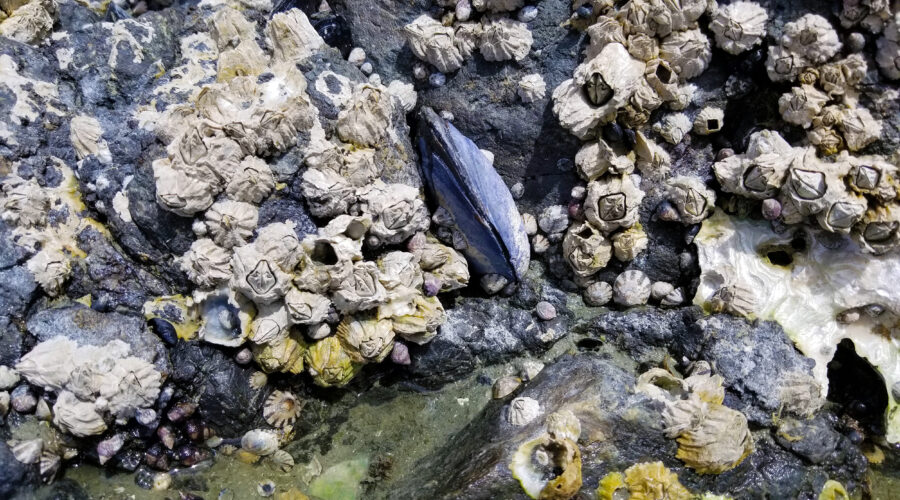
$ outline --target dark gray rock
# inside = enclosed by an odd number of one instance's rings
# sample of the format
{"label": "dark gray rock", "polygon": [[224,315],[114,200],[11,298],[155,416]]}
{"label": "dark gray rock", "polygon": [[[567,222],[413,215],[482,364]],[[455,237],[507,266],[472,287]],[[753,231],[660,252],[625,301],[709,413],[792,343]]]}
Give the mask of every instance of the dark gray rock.
{"label": "dark gray rock", "polygon": [[243,433],[261,422],[263,404],[269,393],[269,388],[254,389],[249,385],[250,377],[256,370],[252,367],[239,365],[229,356],[209,345],[198,341],[178,342],[171,354],[173,368],[172,379],[191,399],[199,404],[199,411],[203,418],[221,437],[240,437]]}
{"label": "dark gray rock", "polygon": [[23,333],[18,321],[5,316],[0,316],[0,365],[13,366],[22,354],[23,346]]}
{"label": "dark gray rock", "polygon": [[30,303],[34,298],[37,292],[38,286],[31,272],[24,266],[17,266],[0,271],[0,316],[19,318],[23,317]]}
{"label": "dark gray rock", "polygon": [[24,493],[24,489],[29,483],[29,474],[28,467],[15,459],[12,452],[5,441],[0,441],[0,497],[7,498],[11,498],[18,490]]}

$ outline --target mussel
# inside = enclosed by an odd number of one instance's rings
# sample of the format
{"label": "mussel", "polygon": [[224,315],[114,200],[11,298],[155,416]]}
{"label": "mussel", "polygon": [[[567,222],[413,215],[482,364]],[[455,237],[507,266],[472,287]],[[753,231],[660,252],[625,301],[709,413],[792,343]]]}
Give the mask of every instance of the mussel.
{"label": "mussel", "polygon": [[528,268],[531,253],[522,218],[508,188],[481,150],[458,130],[429,107],[424,107],[420,110],[418,140],[423,178],[432,201],[451,214],[460,233],[465,240],[466,248],[463,252],[476,274],[499,274],[514,282],[520,280]]}

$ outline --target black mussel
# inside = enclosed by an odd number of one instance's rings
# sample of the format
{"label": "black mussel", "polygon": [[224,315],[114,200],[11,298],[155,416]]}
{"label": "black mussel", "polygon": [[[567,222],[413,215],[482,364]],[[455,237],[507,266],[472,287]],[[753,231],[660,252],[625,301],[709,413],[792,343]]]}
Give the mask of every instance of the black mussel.
{"label": "black mussel", "polygon": [[175,345],[178,340],[177,333],[172,323],[159,317],[148,320],[148,324],[152,331],[165,342],[170,345]]}
{"label": "black mussel", "polygon": [[314,28],[328,45],[336,48],[341,52],[342,56],[346,58],[353,47],[353,42],[350,28],[345,18],[339,15],[328,15],[315,15],[311,20]]}

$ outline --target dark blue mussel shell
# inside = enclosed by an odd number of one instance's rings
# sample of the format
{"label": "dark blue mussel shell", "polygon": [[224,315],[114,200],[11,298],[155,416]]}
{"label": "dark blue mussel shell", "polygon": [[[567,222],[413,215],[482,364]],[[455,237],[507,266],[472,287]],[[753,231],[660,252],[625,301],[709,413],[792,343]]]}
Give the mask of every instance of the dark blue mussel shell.
{"label": "dark blue mussel shell", "polygon": [[421,158],[422,174],[431,199],[451,214],[467,244],[464,254],[476,274],[499,274],[513,281],[521,280],[528,268],[530,257],[530,249],[522,218],[506,185],[476,144],[430,108],[424,106],[420,112],[418,142]]}

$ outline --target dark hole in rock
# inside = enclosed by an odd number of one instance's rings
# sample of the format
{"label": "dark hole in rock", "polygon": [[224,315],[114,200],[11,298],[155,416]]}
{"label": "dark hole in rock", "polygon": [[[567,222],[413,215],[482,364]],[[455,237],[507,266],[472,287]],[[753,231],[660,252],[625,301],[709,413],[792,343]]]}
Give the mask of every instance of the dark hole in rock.
{"label": "dark hole in rock", "polygon": [[598,339],[592,338],[584,338],[576,341],[576,346],[580,349],[584,350],[588,350],[599,349],[604,343]]}
{"label": "dark hole in rock", "polygon": [[325,265],[335,265],[338,261],[338,257],[332,245],[326,242],[318,242],[315,246],[312,258],[314,260]]}
{"label": "dark hole in rock", "polygon": [[856,353],[852,340],[844,339],[839,343],[835,354],[827,369],[829,388],[827,399],[841,406],[845,413],[856,420],[870,432],[884,434],[884,416],[888,402],[888,396],[884,380],[871,364]]}
{"label": "dark hole in rock", "polygon": [[789,266],[793,263],[793,258],[791,254],[784,250],[776,250],[766,253],[769,260],[773,265],[784,266]]}

